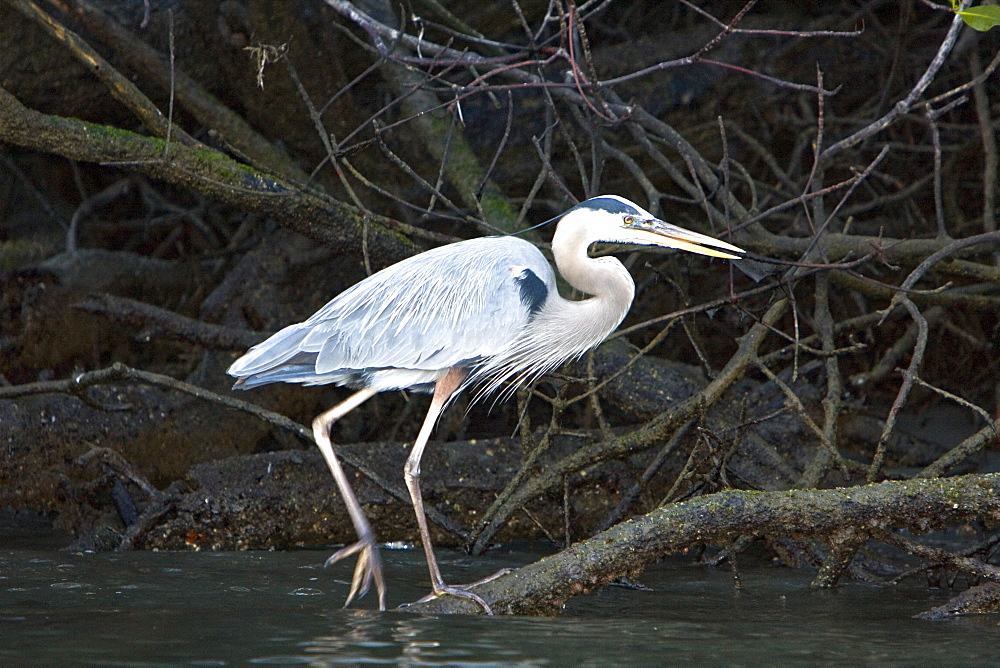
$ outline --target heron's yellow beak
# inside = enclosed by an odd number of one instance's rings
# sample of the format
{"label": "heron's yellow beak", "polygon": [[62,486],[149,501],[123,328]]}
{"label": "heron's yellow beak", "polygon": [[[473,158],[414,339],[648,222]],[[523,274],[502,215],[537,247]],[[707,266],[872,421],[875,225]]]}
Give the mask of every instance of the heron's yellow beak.
{"label": "heron's yellow beak", "polygon": [[649,233],[648,243],[683,250],[688,252],[727,259],[741,259],[745,251],[739,247],[703,234],[685,229],[657,219],[637,222],[638,231]]}

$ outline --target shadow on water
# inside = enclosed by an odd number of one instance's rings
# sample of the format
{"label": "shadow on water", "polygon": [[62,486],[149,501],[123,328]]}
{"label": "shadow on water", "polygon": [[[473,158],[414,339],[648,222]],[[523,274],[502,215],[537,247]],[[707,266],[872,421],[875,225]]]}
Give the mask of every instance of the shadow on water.
{"label": "shadow on water", "polygon": [[[322,568],[327,552],[82,554],[48,549],[2,549],[0,554],[0,664],[202,665],[389,664],[452,665],[644,665],[689,662],[704,664],[884,664],[919,663],[1000,665],[1000,627],[996,616],[970,617],[935,623],[914,620],[912,615],[947,600],[949,593],[929,590],[914,580],[892,589],[849,585],[830,591],[810,591],[809,574],[757,563],[741,569],[744,590],[736,593],[728,569],[707,569],[673,558],[647,571],[642,580],[650,591],[614,588],[574,599],[558,618],[423,617],[396,611],[381,614],[364,608],[340,609],[351,567]],[[414,600],[425,593],[426,572],[420,550],[384,552],[391,601]],[[480,559],[442,550],[442,569],[454,582],[471,581],[504,566],[514,566],[541,556],[531,551],[498,551]],[[361,604],[373,605],[371,594]]]}

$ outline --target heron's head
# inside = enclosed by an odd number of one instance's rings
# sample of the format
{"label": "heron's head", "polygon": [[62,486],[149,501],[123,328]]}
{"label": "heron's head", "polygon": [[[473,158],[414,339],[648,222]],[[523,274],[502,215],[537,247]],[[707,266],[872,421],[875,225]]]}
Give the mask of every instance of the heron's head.
{"label": "heron's head", "polygon": [[603,195],[583,201],[566,212],[560,220],[560,229],[575,229],[576,233],[585,235],[591,243],[600,242],[635,245],[648,245],[673,248],[704,255],[729,259],[740,259],[745,251],[729,243],[664,222],[629,200],[615,195]]}

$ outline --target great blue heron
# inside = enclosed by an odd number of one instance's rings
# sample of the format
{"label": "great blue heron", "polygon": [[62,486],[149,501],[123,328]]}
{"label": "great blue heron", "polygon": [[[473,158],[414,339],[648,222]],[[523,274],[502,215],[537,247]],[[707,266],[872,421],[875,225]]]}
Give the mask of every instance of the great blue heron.
{"label": "great blue heron", "polygon": [[404,470],[430,572],[433,595],[450,594],[471,598],[491,612],[482,598],[461,586],[448,586],[442,579],[432,547],[419,484],[421,456],[443,407],[461,390],[471,386],[488,395],[510,381],[514,385],[532,380],[598,345],[620,324],[632,304],[635,284],[625,267],[614,257],[589,257],[588,250],[595,242],[668,247],[721,258],[738,259],[743,250],[728,243],[663,222],[629,200],[616,196],[599,196],[575,205],[561,216],[551,244],[556,265],[570,286],[593,297],[579,301],[566,300],[558,294],[554,272],[542,253],[531,243],[512,236],[476,238],[426,251],[381,270],[335,297],[306,321],[286,327],[239,358],[227,372],[237,378],[234,388],[246,389],[277,381],[314,385],[334,383],[357,389],[352,396],[313,419],[313,433],[338,486],[360,540],[329,557],[327,565],[357,553],[358,560],[345,606],[358,594],[363,595],[375,581],[381,610],[385,608],[385,585],[375,536],[334,453],[329,433],[332,423],[380,391],[406,388],[434,394]]}

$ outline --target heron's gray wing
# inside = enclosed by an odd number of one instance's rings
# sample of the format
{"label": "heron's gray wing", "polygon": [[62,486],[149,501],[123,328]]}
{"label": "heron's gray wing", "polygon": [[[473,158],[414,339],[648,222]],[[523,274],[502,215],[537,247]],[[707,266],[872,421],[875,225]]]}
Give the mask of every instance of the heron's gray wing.
{"label": "heron's gray wing", "polygon": [[349,289],[304,323],[311,330],[301,344],[304,351],[317,352],[316,371],[321,374],[337,369],[395,368],[435,370],[490,356],[516,335],[529,319],[532,311],[524,298],[525,269],[538,278],[545,290],[555,287],[551,267],[532,245],[520,239],[501,237],[469,240],[423,253],[390,267]]}
{"label": "heron's gray wing", "polygon": [[[550,265],[536,248],[526,241],[510,237],[489,237],[460,242],[428,251],[386,268],[342,293],[303,323],[290,326],[250,351],[229,370],[231,374],[243,377],[294,365],[311,366],[311,379],[330,374],[330,382],[343,382],[336,374],[384,369],[438,370],[489,357],[518,334],[550,292],[555,290],[555,278]],[[299,373],[288,369],[274,380],[309,381],[304,367],[300,378],[289,378]]]}

